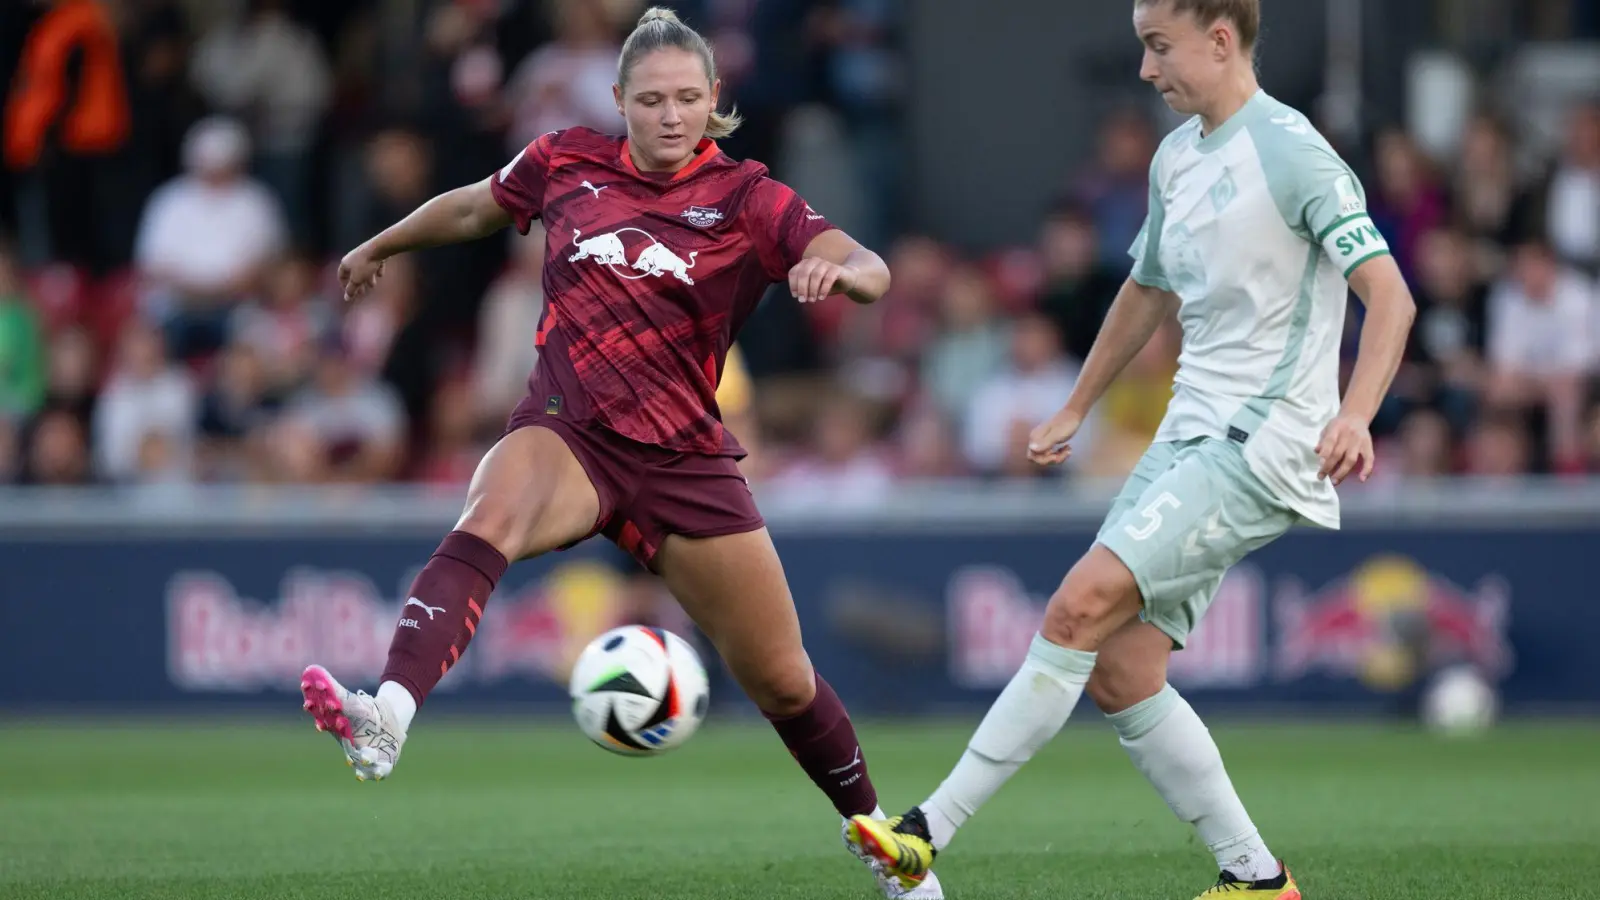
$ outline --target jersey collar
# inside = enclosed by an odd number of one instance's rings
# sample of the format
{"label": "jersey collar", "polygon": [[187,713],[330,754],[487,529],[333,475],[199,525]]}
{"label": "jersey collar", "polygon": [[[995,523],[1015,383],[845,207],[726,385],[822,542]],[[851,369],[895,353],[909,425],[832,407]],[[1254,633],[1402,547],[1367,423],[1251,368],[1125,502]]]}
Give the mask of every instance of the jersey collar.
{"label": "jersey collar", "polygon": [[1201,153],[1209,153],[1228,143],[1239,130],[1245,126],[1258,108],[1270,98],[1264,90],[1258,89],[1240,109],[1209,135],[1201,137],[1197,128],[1195,146]]}
{"label": "jersey collar", "polygon": [[[695,147],[695,155],[688,164],[667,179],[669,183],[683,180],[717,156],[721,152],[714,140],[703,137]],[[626,170],[635,176],[648,179],[654,173],[645,173],[638,170],[632,159],[629,140],[625,137],[621,146],[621,163]]]}

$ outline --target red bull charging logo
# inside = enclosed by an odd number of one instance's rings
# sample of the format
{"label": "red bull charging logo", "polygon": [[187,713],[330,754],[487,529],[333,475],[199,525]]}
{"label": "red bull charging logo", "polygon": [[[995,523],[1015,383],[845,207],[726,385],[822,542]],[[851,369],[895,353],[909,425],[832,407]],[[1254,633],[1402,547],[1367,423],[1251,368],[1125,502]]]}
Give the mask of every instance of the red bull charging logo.
{"label": "red bull charging logo", "polygon": [[[285,572],[275,597],[259,600],[242,596],[226,575],[206,570],[177,573],[167,585],[167,675],[176,686],[192,691],[231,692],[297,688],[299,673],[308,663],[323,663],[356,683],[379,677],[413,572],[397,580],[396,594],[387,596],[362,573],[300,567]],[[578,562],[558,566],[543,578],[516,589],[497,589],[471,652],[439,685],[445,691],[467,683],[490,684],[513,678],[564,683],[573,661],[589,639],[623,620],[638,620],[652,612],[670,617],[662,624],[681,625],[669,616],[677,607],[640,594],[640,587],[601,564]]]}
{"label": "red bull charging logo", "polygon": [[1278,638],[1274,662],[1274,677],[1287,682],[1313,673],[1356,678],[1374,690],[1396,690],[1413,682],[1425,672],[1446,664],[1465,663],[1475,666],[1488,678],[1499,679],[1510,673],[1514,657],[1507,638],[1510,591],[1503,579],[1485,577],[1471,592],[1433,574],[1413,560],[1398,555],[1371,558],[1348,575],[1312,593],[1296,580],[1286,580],[1274,601]]}
{"label": "red bull charging logo", "polygon": [[[694,267],[698,251],[691,252],[686,261],[646,231],[629,226],[610,233],[604,233],[585,238],[575,228],[569,262],[591,260],[607,267],[621,277],[630,280],[671,275],[688,286],[695,282],[688,272]],[[639,245],[637,252],[631,264],[628,258],[628,243]]]}
{"label": "red bull charging logo", "polygon": [[[1256,689],[1318,676],[1357,681],[1376,692],[1400,690],[1440,666],[1470,664],[1492,680],[1510,675],[1514,660],[1508,636],[1510,590],[1502,578],[1485,577],[1470,591],[1432,573],[1409,557],[1381,556],[1367,560],[1346,575],[1312,592],[1298,579],[1283,577],[1269,597],[1261,570],[1246,562],[1230,570],[1184,649],[1171,657],[1168,677],[1178,687]],[[1021,663],[1043,616],[1046,597],[1030,592],[1016,573],[1001,567],[976,566],[957,570],[949,580],[947,606],[950,673],[955,684],[974,690],[1004,686]]]}

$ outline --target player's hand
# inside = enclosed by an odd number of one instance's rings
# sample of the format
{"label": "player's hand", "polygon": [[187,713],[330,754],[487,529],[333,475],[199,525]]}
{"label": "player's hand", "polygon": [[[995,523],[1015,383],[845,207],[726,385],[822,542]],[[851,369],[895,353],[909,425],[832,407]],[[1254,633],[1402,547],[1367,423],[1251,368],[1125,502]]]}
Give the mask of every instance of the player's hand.
{"label": "player's hand", "polygon": [[352,302],[363,296],[374,288],[384,269],[384,260],[376,258],[368,245],[364,244],[350,252],[340,261],[338,274],[346,302]]}
{"label": "player's hand", "polygon": [[835,293],[847,293],[853,289],[859,276],[858,270],[852,266],[840,265],[819,257],[807,257],[795,265],[789,272],[789,284],[792,296],[802,303],[817,302]]}
{"label": "player's hand", "polygon": [[1316,448],[1320,461],[1319,480],[1331,477],[1334,485],[1338,485],[1353,472],[1358,472],[1359,481],[1365,482],[1373,471],[1375,459],[1373,443],[1367,423],[1358,416],[1340,414],[1326,427]]}
{"label": "player's hand", "polygon": [[1029,436],[1027,455],[1029,460],[1041,466],[1056,465],[1066,461],[1071,455],[1070,441],[1081,427],[1083,420],[1082,415],[1065,406],[1050,419],[1033,429]]}

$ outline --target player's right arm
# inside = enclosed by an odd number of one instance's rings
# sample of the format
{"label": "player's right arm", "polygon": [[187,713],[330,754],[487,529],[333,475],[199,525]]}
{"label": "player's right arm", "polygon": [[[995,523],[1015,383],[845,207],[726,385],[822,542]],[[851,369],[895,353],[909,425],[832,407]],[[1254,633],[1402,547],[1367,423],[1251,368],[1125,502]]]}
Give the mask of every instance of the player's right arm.
{"label": "player's right arm", "polygon": [[1070,441],[1094,406],[1125,368],[1149,341],[1164,320],[1173,314],[1179,303],[1178,297],[1170,291],[1144,284],[1131,277],[1123,285],[1109,311],[1071,394],[1064,407],[1030,434],[1028,453],[1030,460],[1041,465],[1054,465],[1065,461],[1071,454]]}
{"label": "player's right arm", "polygon": [[533,142],[497,173],[487,179],[437,195],[400,220],[349,253],[340,264],[339,274],[346,300],[355,300],[371,289],[382,270],[384,260],[408,251],[480,239],[512,225],[525,235],[533,219],[539,217],[550,161],[550,149],[555,136],[553,132]]}
{"label": "player's right arm", "polygon": [[1063,408],[1031,432],[1027,451],[1030,461],[1042,465],[1062,464],[1071,454],[1070,442],[1095,404],[1180,303],[1160,266],[1160,244],[1165,215],[1159,168],[1161,155],[1158,151],[1150,166],[1148,216],[1129,252],[1135,260],[1132,273],[1115,298],[1071,394]]}

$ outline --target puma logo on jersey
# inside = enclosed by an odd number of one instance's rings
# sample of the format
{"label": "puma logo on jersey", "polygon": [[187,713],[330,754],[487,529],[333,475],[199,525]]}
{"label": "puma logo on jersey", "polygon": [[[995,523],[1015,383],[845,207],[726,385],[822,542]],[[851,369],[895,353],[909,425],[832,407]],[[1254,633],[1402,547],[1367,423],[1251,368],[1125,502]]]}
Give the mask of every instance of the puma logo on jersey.
{"label": "puma logo on jersey", "polygon": [[595,198],[598,199],[600,192],[610,186],[605,186],[595,187],[590,181],[586,180],[582,182],[581,187],[585,188],[593,192]]}
{"label": "puma logo on jersey", "polygon": [[503,184],[524,156],[527,148],[525,147],[498,172],[498,181]]}

